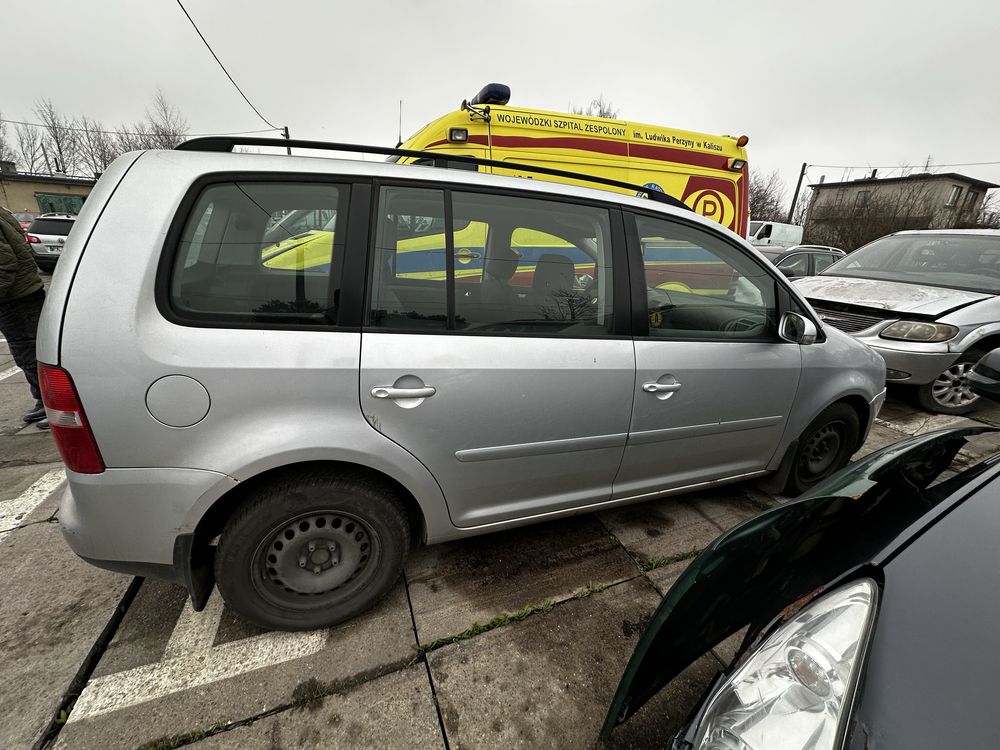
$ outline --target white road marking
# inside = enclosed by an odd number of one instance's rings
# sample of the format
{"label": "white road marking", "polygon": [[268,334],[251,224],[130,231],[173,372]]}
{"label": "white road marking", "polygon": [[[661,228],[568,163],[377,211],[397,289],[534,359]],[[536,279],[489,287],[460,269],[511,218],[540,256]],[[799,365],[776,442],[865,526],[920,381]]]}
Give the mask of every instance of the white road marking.
{"label": "white road marking", "polygon": [[205,611],[196,614],[187,602],[161,661],[97,678],[88,683],[69,715],[68,722],[79,721],[158,699],[174,693],[192,689],[317,653],[325,647],[330,630],[301,633],[268,633],[213,647],[223,609],[223,602],[217,592],[213,592]]}
{"label": "white road marking", "polygon": [[0,372],[0,381],[2,381],[21,372],[20,368],[16,366],[7,369]]}
{"label": "white road marking", "polygon": [[57,469],[43,475],[18,497],[10,501],[0,502],[0,542],[20,525],[21,520],[25,517],[52,494],[65,479],[65,473],[63,469]]}
{"label": "white road marking", "polygon": [[212,648],[221,620],[223,609],[223,603],[220,596],[211,596],[204,610],[200,613],[193,610],[190,600],[186,602],[166,647],[163,658],[165,660],[203,653]]}

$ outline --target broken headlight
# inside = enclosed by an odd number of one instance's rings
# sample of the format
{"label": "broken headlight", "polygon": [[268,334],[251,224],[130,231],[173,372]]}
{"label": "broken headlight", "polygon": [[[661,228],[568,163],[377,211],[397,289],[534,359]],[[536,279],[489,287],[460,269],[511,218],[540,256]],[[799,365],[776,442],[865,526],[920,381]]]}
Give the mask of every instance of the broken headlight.
{"label": "broken headlight", "polygon": [[777,629],[721,686],[710,698],[695,736],[694,749],[699,750],[833,750],[840,746],[872,628],[877,604],[878,587],[872,579],[859,579],[819,598]]}

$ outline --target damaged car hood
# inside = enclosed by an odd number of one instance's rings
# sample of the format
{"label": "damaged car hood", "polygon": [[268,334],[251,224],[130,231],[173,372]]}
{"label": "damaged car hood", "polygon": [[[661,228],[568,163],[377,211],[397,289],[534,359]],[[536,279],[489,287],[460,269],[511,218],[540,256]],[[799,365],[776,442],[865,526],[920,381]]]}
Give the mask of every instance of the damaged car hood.
{"label": "damaged car hood", "polygon": [[939,316],[981,300],[990,299],[993,295],[971,291],[890,281],[841,276],[815,276],[796,280],[795,287],[797,291],[811,301],[840,303],[896,312],[933,316]]}
{"label": "damaged car hood", "polygon": [[766,635],[776,619],[787,619],[830,586],[854,571],[883,564],[890,554],[956,504],[960,488],[984,479],[993,465],[990,461],[939,482],[969,436],[999,429],[979,426],[931,433],[898,442],[851,465],[797,499],[757,515],[720,536],[695,559],[665,595],[627,665],[601,731],[603,739],[690,664],[726,638],[748,627],[745,645]]}

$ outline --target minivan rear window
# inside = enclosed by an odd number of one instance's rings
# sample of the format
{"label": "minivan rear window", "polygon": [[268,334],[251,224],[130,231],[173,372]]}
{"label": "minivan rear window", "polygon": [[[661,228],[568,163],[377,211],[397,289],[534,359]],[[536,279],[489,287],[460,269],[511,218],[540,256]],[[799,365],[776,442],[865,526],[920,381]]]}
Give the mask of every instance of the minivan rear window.
{"label": "minivan rear window", "polygon": [[338,231],[337,218],[346,205],[347,188],[333,184],[286,182],[230,182],[210,185],[201,192],[181,234],[171,272],[169,292],[172,310],[184,319],[241,323],[311,325],[335,325],[345,232]]}
{"label": "minivan rear window", "polygon": [[49,218],[40,218],[34,220],[27,231],[33,233],[47,235],[58,235],[65,236],[69,234],[75,222],[73,220]]}

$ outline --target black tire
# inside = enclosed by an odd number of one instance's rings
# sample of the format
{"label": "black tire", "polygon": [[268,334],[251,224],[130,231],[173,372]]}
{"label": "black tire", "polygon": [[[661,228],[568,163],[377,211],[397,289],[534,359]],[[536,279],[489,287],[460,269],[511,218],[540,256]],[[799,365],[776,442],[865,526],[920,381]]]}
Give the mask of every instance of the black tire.
{"label": "black tire", "polygon": [[807,426],[800,437],[784,493],[795,496],[804,492],[845,466],[856,449],[860,431],[858,416],[854,409],[844,403],[835,403],[828,407]]}
{"label": "black tire", "polygon": [[962,354],[955,363],[948,368],[931,383],[916,387],[916,400],[920,407],[928,412],[951,415],[962,415],[970,413],[977,408],[980,397],[970,391],[967,378],[969,370],[987,353],[981,350],[971,349]]}
{"label": "black tire", "polygon": [[223,529],[215,558],[215,576],[220,593],[227,604],[244,618],[264,628],[290,631],[323,628],[343,622],[371,608],[387,594],[399,577],[411,543],[408,519],[398,499],[385,486],[366,477],[319,470],[279,479],[259,489],[229,519]]}

